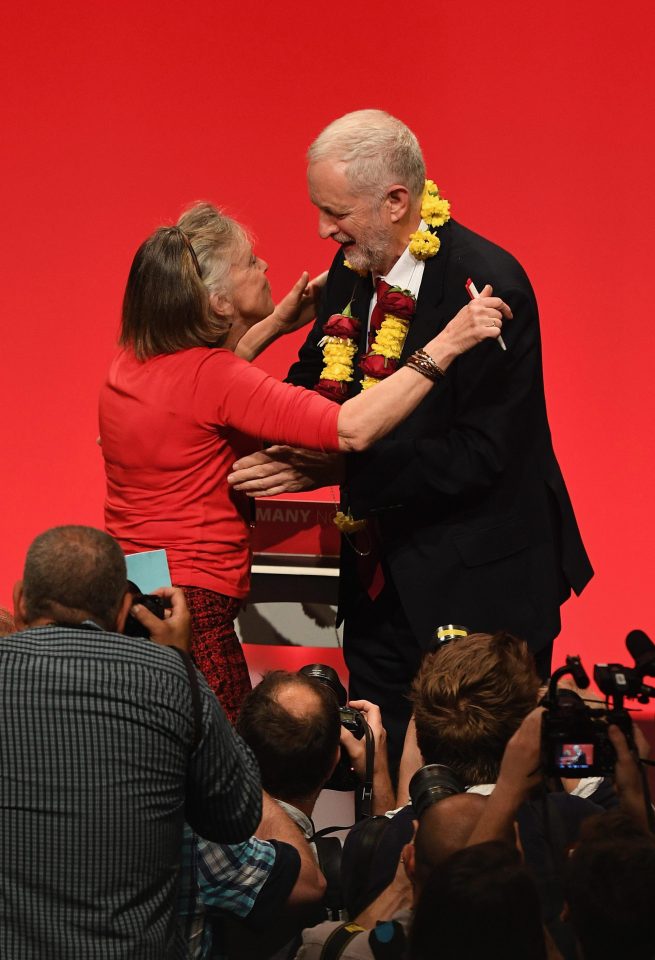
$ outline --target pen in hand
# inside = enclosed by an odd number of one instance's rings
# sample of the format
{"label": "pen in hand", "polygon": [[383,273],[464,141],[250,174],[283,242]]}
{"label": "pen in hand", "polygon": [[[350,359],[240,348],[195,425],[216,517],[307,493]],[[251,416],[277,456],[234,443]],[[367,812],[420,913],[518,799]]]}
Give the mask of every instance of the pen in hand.
{"label": "pen in hand", "polygon": [[[479,298],[480,294],[472,280],[469,278],[466,283],[466,288],[469,295],[471,299]],[[497,341],[503,351],[506,351],[506,346],[502,337],[502,335],[498,335]]]}

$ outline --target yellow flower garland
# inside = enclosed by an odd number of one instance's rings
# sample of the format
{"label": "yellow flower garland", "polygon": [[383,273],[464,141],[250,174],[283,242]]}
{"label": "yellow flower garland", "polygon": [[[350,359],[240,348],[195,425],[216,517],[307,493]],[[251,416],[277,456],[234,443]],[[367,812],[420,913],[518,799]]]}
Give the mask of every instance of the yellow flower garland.
{"label": "yellow flower garland", "polygon": [[[419,260],[424,260],[436,255],[440,249],[441,241],[434,231],[450,219],[450,203],[440,196],[438,188],[434,181],[427,179],[425,183],[421,208],[421,217],[427,226],[427,230],[420,230],[410,234],[409,250],[412,256]],[[381,355],[388,359],[396,361],[400,358],[409,327],[409,321],[387,313],[370,349],[371,353]],[[362,389],[368,389],[378,383],[379,379],[367,376],[362,380]]]}
{"label": "yellow flower garland", "polygon": [[353,378],[353,359],[357,350],[357,344],[350,338],[342,338],[329,336],[323,338],[320,344],[323,348],[324,366],[321,373],[321,379],[350,382]]}
{"label": "yellow flower garland", "polygon": [[410,235],[409,251],[416,259],[423,260],[431,257],[437,254],[440,247],[440,239],[433,231],[437,228],[444,225],[450,218],[450,203],[440,196],[438,188],[433,180],[426,180],[422,199],[421,216],[429,229],[415,232]]}
{"label": "yellow flower garland", "polygon": [[369,270],[362,270],[355,267],[345,258],[344,261],[343,266],[360,276],[363,277],[367,276]]}
{"label": "yellow flower garland", "polygon": [[[409,251],[417,260],[424,260],[437,254],[440,247],[440,240],[435,231],[450,219],[450,203],[441,197],[435,183],[428,179],[425,183],[420,216],[428,228],[410,234]],[[357,348],[353,339],[327,336],[319,344],[322,348],[325,362],[320,378],[340,382],[353,380],[354,358]],[[395,362],[400,359],[408,331],[410,320],[386,313],[370,349],[370,353]],[[338,511],[334,519],[335,524],[357,552],[362,553],[350,540],[350,536],[367,528],[367,520],[355,520],[351,515]],[[378,384],[381,380],[366,374],[361,381],[361,389],[366,390]],[[344,266],[361,276],[366,276],[368,272],[357,270],[345,259]],[[349,304],[343,314],[350,316]],[[401,291],[408,295],[410,291]]]}
{"label": "yellow flower garland", "polygon": [[371,348],[371,352],[382,356],[388,359],[399,359],[408,331],[409,321],[390,314],[386,314]]}
{"label": "yellow flower garland", "polygon": [[[426,179],[423,193],[420,215],[428,228],[410,234],[409,251],[417,260],[424,260],[436,255],[440,248],[441,242],[435,231],[450,219],[450,203],[441,197],[435,181]],[[340,382],[352,382],[354,372],[354,358],[358,348],[352,338],[324,337],[319,344],[323,349],[324,365],[320,379]],[[409,327],[409,321],[391,314],[386,314],[371,346],[370,352],[396,362],[400,358]],[[361,389],[366,390],[380,382],[378,378],[365,375],[361,382]],[[345,259],[344,266],[360,276],[365,276],[369,273],[355,268]]]}

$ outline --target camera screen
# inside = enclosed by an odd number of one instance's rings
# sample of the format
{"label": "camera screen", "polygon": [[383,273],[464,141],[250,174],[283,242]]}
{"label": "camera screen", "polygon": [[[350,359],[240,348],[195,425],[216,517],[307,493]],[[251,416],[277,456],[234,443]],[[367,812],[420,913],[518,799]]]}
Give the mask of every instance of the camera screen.
{"label": "camera screen", "polygon": [[594,743],[562,743],[557,745],[556,750],[556,763],[558,768],[567,770],[574,769],[585,770],[592,766],[594,761]]}

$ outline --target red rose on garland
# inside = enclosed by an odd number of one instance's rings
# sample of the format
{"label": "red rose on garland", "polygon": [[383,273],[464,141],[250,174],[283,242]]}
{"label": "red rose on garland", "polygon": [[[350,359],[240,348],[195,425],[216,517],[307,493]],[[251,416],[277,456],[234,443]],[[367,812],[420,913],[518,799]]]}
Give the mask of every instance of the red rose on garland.
{"label": "red rose on garland", "polygon": [[369,353],[362,358],[359,364],[360,369],[365,376],[378,379],[382,379],[393,374],[398,368],[397,360],[389,359],[377,354]]}
{"label": "red rose on garland", "polygon": [[344,402],[347,397],[347,383],[344,381],[339,381],[323,379],[319,379],[314,388],[316,392],[328,399],[340,403]]}
{"label": "red rose on garland", "polygon": [[378,298],[377,304],[385,314],[391,314],[399,318],[409,320],[413,318],[416,307],[416,303],[415,299],[412,295],[398,287],[392,287]]}
{"label": "red rose on garland", "polygon": [[332,314],[322,328],[325,336],[329,336],[345,338],[358,339],[360,328],[360,321],[355,317],[349,316],[345,314]]}

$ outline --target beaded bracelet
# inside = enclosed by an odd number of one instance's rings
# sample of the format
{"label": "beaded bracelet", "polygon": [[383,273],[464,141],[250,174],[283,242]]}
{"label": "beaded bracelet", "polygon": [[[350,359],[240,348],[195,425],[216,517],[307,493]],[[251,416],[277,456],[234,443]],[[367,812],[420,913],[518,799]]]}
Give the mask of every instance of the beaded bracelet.
{"label": "beaded bracelet", "polygon": [[434,382],[437,382],[445,377],[445,373],[429,355],[422,349],[418,349],[405,361],[405,366],[414,370]]}

